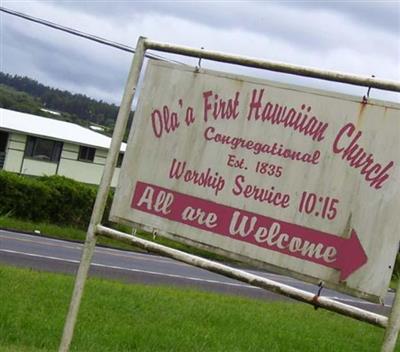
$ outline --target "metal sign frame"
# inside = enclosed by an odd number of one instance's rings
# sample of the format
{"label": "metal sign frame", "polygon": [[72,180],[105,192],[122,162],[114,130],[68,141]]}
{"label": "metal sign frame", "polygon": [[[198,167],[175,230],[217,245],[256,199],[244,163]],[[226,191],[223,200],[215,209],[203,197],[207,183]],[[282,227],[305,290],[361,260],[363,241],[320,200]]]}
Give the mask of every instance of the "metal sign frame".
{"label": "metal sign frame", "polygon": [[130,112],[133,99],[136,93],[139,79],[141,73],[146,51],[154,50],[187,56],[279,72],[315,78],[390,91],[400,92],[400,82],[383,80],[330,71],[263,60],[235,55],[156,42],[143,37],[139,37],[119,111],[108,155],[93,210],[80,263],[59,349],[60,352],[68,352],[70,346],[89,269],[98,236],[104,236],[129,243],[141,248],[214,272],[227,276],[260,288],[357,319],[385,329],[385,335],[381,352],[390,352],[394,351],[400,327],[400,282],[397,291],[389,318],[304,291],[224,265],[176,250],[111,229],[101,225],[107,199],[120,148]]}

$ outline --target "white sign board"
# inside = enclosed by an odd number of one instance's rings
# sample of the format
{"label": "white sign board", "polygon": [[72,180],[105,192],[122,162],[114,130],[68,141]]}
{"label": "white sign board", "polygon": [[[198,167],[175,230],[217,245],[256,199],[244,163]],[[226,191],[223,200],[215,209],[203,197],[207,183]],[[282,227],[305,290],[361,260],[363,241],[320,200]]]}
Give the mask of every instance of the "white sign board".
{"label": "white sign board", "polygon": [[270,265],[294,276],[313,281],[322,280],[330,287],[373,300],[384,296],[390,279],[400,239],[400,168],[400,106],[374,101],[362,103],[360,98],[313,90],[229,74],[150,61],[148,65],[111,212],[111,220],[145,225],[197,243],[221,249],[228,255]]}

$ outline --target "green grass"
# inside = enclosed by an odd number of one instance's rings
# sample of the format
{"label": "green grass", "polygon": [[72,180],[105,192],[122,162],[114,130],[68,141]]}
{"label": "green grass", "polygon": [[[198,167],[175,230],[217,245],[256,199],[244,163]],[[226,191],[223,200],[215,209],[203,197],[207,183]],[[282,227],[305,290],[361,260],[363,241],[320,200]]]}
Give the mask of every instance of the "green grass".
{"label": "green grass", "polygon": [[7,216],[0,216],[0,227],[6,229],[28,232],[34,232],[35,230],[39,230],[41,234],[49,235],[56,238],[64,238],[72,240],[77,240],[81,241],[85,239],[86,234],[83,230],[72,227],[64,227],[56,225],[45,223],[37,223],[14,218]]}
{"label": "green grass", "polygon": [[397,289],[399,282],[399,276],[395,275],[393,275],[391,279],[391,281],[389,287],[394,290],[398,290]]}
{"label": "green grass", "polygon": [[[337,352],[378,351],[383,337],[383,330],[354,320],[321,310],[315,311],[312,307],[296,303],[272,302],[220,295],[196,291],[159,287],[126,284],[97,279],[89,279],[86,288],[71,351],[136,351],[147,352],[169,351],[173,352],[252,351],[284,352],[289,351],[309,352],[331,351]],[[0,351],[32,352],[57,350],[73,284],[73,278],[66,275],[44,273],[0,265]]]}
{"label": "green grass", "polygon": [[[23,220],[7,216],[0,216],[0,228],[18,231],[22,231],[32,233],[35,231],[40,231],[40,234],[55,238],[78,241],[83,242],[86,237],[86,231],[77,228],[64,226],[60,226],[52,224],[46,223],[40,223]],[[123,249],[128,249],[132,251],[133,247],[127,244],[121,242],[106,238],[100,237],[98,241],[99,244],[105,245],[116,248]]]}

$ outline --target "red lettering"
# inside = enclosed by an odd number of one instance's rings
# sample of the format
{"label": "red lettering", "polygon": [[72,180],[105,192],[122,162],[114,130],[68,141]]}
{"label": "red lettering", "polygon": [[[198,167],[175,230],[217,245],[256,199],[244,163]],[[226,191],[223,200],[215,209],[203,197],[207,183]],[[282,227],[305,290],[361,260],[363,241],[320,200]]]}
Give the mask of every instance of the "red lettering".
{"label": "red lettering", "polygon": [[154,110],[151,115],[152,125],[153,131],[156,137],[160,138],[164,132],[168,134],[169,133],[175,131],[180,125],[178,119],[178,114],[175,112],[170,113],[169,108],[164,105],[162,111],[162,113],[157,109]]}
{"label": "red lettering", "polygon": [[266,122],[267,121],[273,125],[280,125],[286,128],[290,128],[297,132],[310,137],[315,141],[321,141],[325,138],[325,134],[328,124],[318,120],[317,116],[311,116],[307,115],[311,112],[311,107],[304,104],[301,105],[300,109],[290,108],[286,106],[268,102],[263,106],[262,100],[264,93],[264,89],[253,89],[252,96],[249,106],[249,111],[247,117],[247,121],[253,119],[256,121]]}
{"label": "red lettering", "polygon": [[388,173],[394,166],[394,162],[390,161],[384,168],[380,163],[376,162],[372,153],[367,153],[358,143],[362,136],[361,130],[356,133],[356,128],[352,123],[348,123],[340,129],[332,145],[332,149],[335,154],[340,154],[342,159],[347,162],[350,167],[356,169],[360,169],[360,174],[364,176],[365,181],[369,182],[370,187],[377,189],[382,188],[383,184],[390,176]]}
{"label": "red lettering", "polygon": [[316,165],[319,163],[321,154],[319,150],[315,150],[312,154],[294,150],[287,148],[282,144],[275,143],[273,144],[265,144],[251,140],[220,133],[213,127],[210,126],[205,129],[203,135],[206,141],[212,142],[228,146],[231,150],[242,149],[251,151],[254,155],[263,154],[278,156],[284,159],[288,159]]}
{"label": "red lettering", "polygon": [[216,197],[220,191],[222,191],[225,185],[225,180],[219,173],[214,171],[210,168],[200,171],[193,169],[188,169],[186,161],[178,161],[175,157],[172,161],[169,173],[169,178],[171,179],[175,178],[177,180],[182,179],[183,182],[190,183],[205,188],[209,188],[213,190]]}
{"label": "red lettering", "polygon": [[279,192],[276,192],[273,186],[269,189],[260,187],[256,185],[246,184],[245,181],[245,177],[242,175],[238,175],[235,179],[235,183],[232,189],[232,193],[237,196],[242,196],[245,198],[250,199],[250,198],[262,203],[266,203],[278,207],[285,208],[289,207],[290,203],[290,196],[291,195]]}
{"label": "red lettering", "polygon": [[[236,91],[234,98],[229,98],[227,101],[219,97],[218,94],[214,94],[212,90],[204,92],[203,91],[204,109],[204,121],[208,122],[209,112],[215,120],[220,119],[224,119],[228,120],[237,118],[239,114],[238,110],[239,104],[239,97],[240,93]],[[213,103],[209,102],[213,97]]]}

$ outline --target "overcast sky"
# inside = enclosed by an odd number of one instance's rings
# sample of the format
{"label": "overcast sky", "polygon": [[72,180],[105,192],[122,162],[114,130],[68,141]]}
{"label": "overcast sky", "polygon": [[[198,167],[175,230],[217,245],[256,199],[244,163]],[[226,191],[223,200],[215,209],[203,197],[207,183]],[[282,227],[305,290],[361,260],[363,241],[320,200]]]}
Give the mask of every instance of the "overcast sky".
{"label": "overcast sky", "polygon": [[[155,40],[273,60],[369,76],[373,74],[378,78],[400,81],[400,1],[209,1],[48,1],[15,1],[1,0],[1,6],[134,47],[140,34]],[[132,57],[131,54],[61,32],[0,12],[1,22],[1,71],[9,73],[28,76],[48,85],[119,104]],[[202,67],[232,71],[281,81],[361,95],[365,94],[366,88],[357,87],[241,68],[204,61]],[[372,89],[371,96],[399,102],[399,94],[380,92]],[[195,65],[197,60],[179,57],[180,61]]]}

